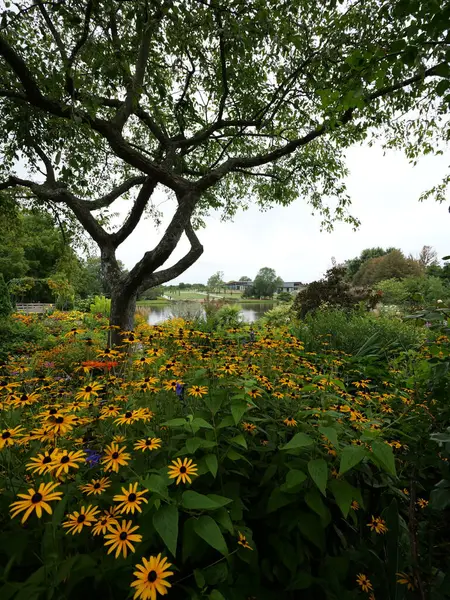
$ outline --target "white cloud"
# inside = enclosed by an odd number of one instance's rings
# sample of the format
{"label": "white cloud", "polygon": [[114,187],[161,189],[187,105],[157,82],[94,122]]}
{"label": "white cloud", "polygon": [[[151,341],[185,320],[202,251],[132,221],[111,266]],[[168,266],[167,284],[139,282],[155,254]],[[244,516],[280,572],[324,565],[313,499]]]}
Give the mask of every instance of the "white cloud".
{"label": "white cloud", "polygon": [[[207,218],[207,227],[198,234],[204,246],[204,253],[197,263],[175,281],[205,282],[210,275],[218,270],[223,271],[226,281],[243,275],[254,276],[261,266],[273,267],[284,280],[298,280],[306,282],[319,278],[331,264],[331,256],[340,262],[357,255],[365,248],[375,246],[393,246],[401,248],[406,254],[417,254],[424,244],[434,246],[440,256],[450,254],[448,235],[450,217],[447,204],[438,204],[430,200],[423,203],[417,202],[421,193],[440,181],[446,172],[450,162],[450,153],[440,157],[424,156],[414,168],[400,152],[389,151],[384,157],[380,147],[357,146],[348,150],[347,161],[350,172],[347,183],[353,203],[350,211],[362,221],[357,233],[347,224],[337,224],[333,233],[320,232],[320,216],[311,216],[311,208],[300,198],[289,207],[276,207],[267,212],[260,212],[255,206],[238,214],[233,223],[222,223],[218,214]],[[118,255],[129,269],[157,242],[163,230],[158,233],[150,221],[143,221],[119,250]],[[171,258],[172,263],[188,250],[187,240],[183,240]],[[163,207],[173,209],[173,204],[166,202]]]}

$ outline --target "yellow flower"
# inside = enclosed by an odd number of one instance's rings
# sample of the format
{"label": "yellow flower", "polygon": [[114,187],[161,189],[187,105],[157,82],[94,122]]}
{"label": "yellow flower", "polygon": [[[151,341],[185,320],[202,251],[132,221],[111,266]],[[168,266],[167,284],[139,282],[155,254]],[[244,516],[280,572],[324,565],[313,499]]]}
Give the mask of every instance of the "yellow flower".
{"label": "yellow flower", "polygon": [[359,575],[358,573],[356,580],[357,584],[361,587],[362,591],[368,593],[373,589],[373,587],[370,581],[366,575],[361,573]]}
{"label": "yellow flower", "polygon": [[82,505],[80,512],[76,511],[72,513],[67,515],[67,519],[62,525],[63,527],[68,529],[67,534],[72,533],[73,536],[76,533],[80,533],[84,527],[90,527],[97,519],[96,515],[100,512],[98,508],[94,506],[90,505],[86,506]]}
{"label": "yellow flower", "polygon": [[181,480],[183,484],[187,482],[192,483],[190,476],[197,476],[197,465],[193,463],[192,459],[188,460],[185,456],[183,463],[180,458],[175,459],[177,460],[172,461],[172,465],[169,465],[168,470],[169,479],[173,479],[177,478],[176,482],[177,486]]}
{"label": "yellow flower", "polygon": [[297,426],[297,421],[292,417],[288,417],[283,421],[287,427],[293,427]]}
{"label": "yellow flower", "polygon": [[252,433],[257,429],[255,425],[251,423],[245,422],[242,423],[242,428],[249,433]]}
{"label": "yellow flower", "polygon": [[244,535],[240,532],[238,532],[239,540],[238,539],[238,544],[242,546],[242,547],[250,550],[254,550],[253,549],[248,543],[245,535]]}
{"label": "yellow flower", "polygon": [[21,522],[24,523],[35,509],[38,518],[41,518],[43,508],[48,514],[52,514],[52,510],[48,502],[61,499],[62,493],[53,491],[60,485],[60,483],[49,483],[41,483],[37,491],[32,488],[28,488],[28,494],[18,494],[18,497],[24,499],[22,500],[13,502],[10,506],[11,518],[13,518],[20,513],[25,511]]}
{"label": "yellow flower", "polygon": [[111,480],[107,477],[103,477],[100,479],[92,479],[90,483],[82,486],[81,485],[79,489],[84,492],[88,495],[94,494],[95,495],[99,495],[105,491],[111,484]]}
{"label": "yellow flower", "polygon": [[159,449],[161,446],[161,441],[163,441],[159,438],[145,438],[147,439],[142,439],[137,441],[134,446],[135,451],[136,450],[142,450],[143,452],[146,450],[153,451],[151,450]]}
{"label": "yellow flower", "polygon": [[49,466],[50,470],[53,471],[54,469],[54,476],[58,477],[63,473],[69,473],[69,467],[79,468],[78,462],[85,462],[85,454],[82,450],[74,451],[68,451],[65,449],[61,451],[54,451],[52,461]]}
{"label": "yellow flower", "polygon": [[35,474],[41,475],[50,471],[52,467],[51,468],[52,458],[52,453],[46,452],[43,454],[39,453],[37,457],[32,457],[29,463],[27,463],[26,468],[27,471],[31,471]]}
{"label": "yellow flower", "polygon": [[49,416],[44,419],[44,427],[47,434],[58,435],[63,435],[73,429],[73,427],[77,421],[77,417],[74,415],[70,415],[58,413]]}
{"label": "yellow flower", "polygon": [[111,513],[106,512],[100,517],[99,517],[92,529],[92,533],[94,536],[102,534],[104,535],[106,532],[110,530],[111,526],[118,525],[118,521]]}
{"label": "yellow flower", "polygon": [[0,450],[6,446],[8,447],[14,445],[18,441],[24,428],[20,426],[14,428],[10,428],[3,430],[0,436]]}
{"label": "yellow flower", "polygon": [[200,386],[196,385],[191,387],[188,390],[188,395],[195,397],[201,397],[207,394],[209,389],[205,386]]}
{"label": "yellow flower", "polygon": [[137,570],[133,574],[137,577],[130,585],[136,588],[133,600],[141,599],[142,600],[156,600],[157,593],[163,596],[168,593],[167,588],[171,587],[170,583],[166,581],[167,577],[173,575],[173,572],[167,570],[173,565],[169,564],[166,558],[161,559],[161,553],[156,556],[150,556],[148,560],[143,557],[142,564],[135,565]]}
{"label": "yellow flower", "polygon": [[429,501],[425,499],[421,498],[419,498],[416,503],[419,508],[423,509],[427,507],[429,503]]}
{"label": "yellow flower", "polygon": [[146,490],[137,492],[137,488],[138,484],[136,481],[134,484],[129,484],[129,490],[123,487],[121,488],[123,493],[122,495],[115,495],[112,499],[116,502],[121,502],[117,507],[121,513],[128,513],[130,512],[134,514],[135,510],[142,512],[140,505],[143,502],[148,503],[148,500],[142,496],[148,492]]}
{"label": "yellow flower", "polygon": [[108,555],[116,549],[115,558],[118,558],[121,552],[122,552],[124,558],[127,558],[128,549],[135,553],[134,545],[130,542],[141,542],[143,536],[132,532],[136,532],[139,528],[138,526],[132,527],[132,520],[127,521],[122,520],[121,526],[117,525],[115,529],[112,525],[109,529],[109,533],[105,535],[105,546],[111,545],[108,551]]}
{"label": "yellow flower", "polygon": [[81,389],[75,396],[74,398],[89,401],[92,397],[94,398],[98,396],[98,392],[103,388],[101,384],[93,382],[81,388]]}
{"label": "yellow flower", "polygon": [[124,445],[120,450],[118,444],[112,443],[106,447],[105,456],[102,460],[105,470],[113,470],[114,472],[118,472],[120,466],[127,465],[131,457],[129,453],[125,452],[126,448]]}
{"label": "yellow flower", "polygon": [[255,399],[256,398],[261,396],[262,395],[260,391],[260,390],[256,389],[247,390],[247,394],[251,396],[251,398]]}
{"label": "yellow flower", "polygon": [[397,583],[407,586],[407,590],[412,591],[416,590],[415,589],[415,583],[413,577],[404,572],[399,572],[395,574],[398,576]]}
{"label": "yellow flower", "polygon": [[385,524],[385,521],[380,517],[376,517],[372,516],[372,521],[368,524],[366,525],[372,530],[370,531],[374,531],[378,534],[382,534],[387,533],[388,529]]}
{"label": "yellow flower", "polygon": [[118,425],[128,425],[133,423],[137,420],[138,420],[136,412],[138,412],[134,410],[132,411],[128,411],[120,416],[119,418],[115,419],[114,423]]}
{"label": "yellow flower", "polygon": [[360,506],[358,502],[355,500],[353,500],[351,504],[351,509],[353,509],[355,511],[359,510]]}

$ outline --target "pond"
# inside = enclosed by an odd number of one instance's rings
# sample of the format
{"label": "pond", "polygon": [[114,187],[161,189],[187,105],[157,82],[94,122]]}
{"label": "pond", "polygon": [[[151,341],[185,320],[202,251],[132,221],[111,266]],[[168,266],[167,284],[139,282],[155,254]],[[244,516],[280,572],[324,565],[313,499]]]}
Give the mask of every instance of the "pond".
{"label": "pond", "polygon": [[[148,317],[148,324],[153,325],[159,323],[175,316],[190,319],[204,316],[205,312],[200,303],[196,302],[183,302],[160,306],[151,306],[151,311]],[[241,313],[244,321],[250,323],[255,321],[264,315],[265,312],[273,308],[274,303],[265,303],[254,302],[241,305]]]}

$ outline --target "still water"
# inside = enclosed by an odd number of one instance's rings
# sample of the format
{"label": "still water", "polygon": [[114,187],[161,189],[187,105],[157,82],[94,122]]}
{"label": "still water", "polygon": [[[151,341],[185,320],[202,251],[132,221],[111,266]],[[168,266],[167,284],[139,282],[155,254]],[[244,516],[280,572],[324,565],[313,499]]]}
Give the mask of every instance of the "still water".
{"label": "still water", "polygon": [[[151,311],[148,317],[148,323],[152,325],[159,323],[173,317],[183,317],[187,319],[204,316],[205,312],[199,303],[193,302],[183,302],[183,303],[172,305],[157,306],[151,307]],[[253,322],[262,316],[267,311],[273,308],[273,303],[247,303],[241,307],[241,314],[244,322]]]}

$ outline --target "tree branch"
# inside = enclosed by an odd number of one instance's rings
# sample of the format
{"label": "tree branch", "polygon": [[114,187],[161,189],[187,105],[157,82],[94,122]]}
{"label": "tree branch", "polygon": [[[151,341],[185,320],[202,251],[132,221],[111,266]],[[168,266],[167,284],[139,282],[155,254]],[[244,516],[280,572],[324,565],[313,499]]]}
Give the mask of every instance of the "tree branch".
{"label": "tree branch", "polygon": [[28,142],[45,165],[47,177],[47,183],[54,184],[56,180],[55,178],[55,174],[53,166],[49,158],[38,144],[34,142],[34,140],[30,137],[32,136],[28,136]]}
{"label": "tree branch", "polygon": [[140,220],[150,198],[157,185],[156,181],[150,178],[146,178],[142,187],[127,218],[120,229],[111,235],[111,242],[114,248],[116,248],[134,231]]}
{"label": "tree branch", "polygon": [[68,59],[65,46],[59,34],[50,18],[43,1],[39,0],[38,5],[40,10],[49,29],[52,34],[59,51],[62,59],[65,66],[67,65]]}
{"label": "tree branch", "polygon": [[72,67],[79,52],[88,39],[90,22],[95,0],[88,0],[85,12],[85,17],[81,37],[77,40],[67,61],[66,80],[66,91],[72,96],[74,92],[74,85],[71,73]]}
{"label": "tree branch", "polygon": [[219,44],[220,58],[221,70],[222,88],[223,90],[219,104],[217,121],[222,121],[225,106],[227,98],[229,94],[229,89],[227,76],[226,53],[226,46],[224,36],[222,16],[218,10],[216,13],[216,18],[219,31]]}
{"label": "tree branch", "polygon": [[144,175],[132,177],[123,182],[108,193],[101,197],[91,201],[80,201],[84,207],[88,208],[88,210],[92,211],[107,207],[123,194],[129,191],[132,187],[143,184],[146,180],[146,176]]}

